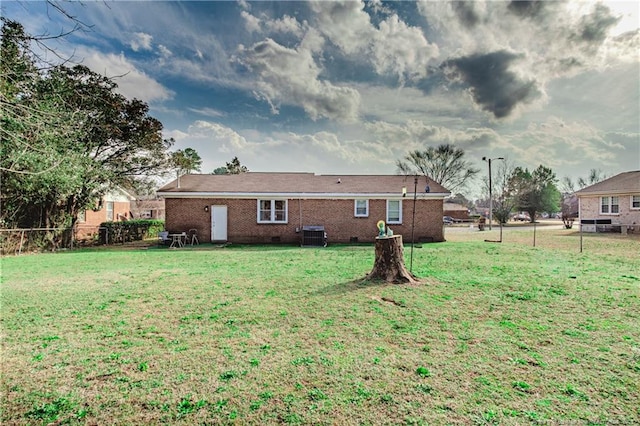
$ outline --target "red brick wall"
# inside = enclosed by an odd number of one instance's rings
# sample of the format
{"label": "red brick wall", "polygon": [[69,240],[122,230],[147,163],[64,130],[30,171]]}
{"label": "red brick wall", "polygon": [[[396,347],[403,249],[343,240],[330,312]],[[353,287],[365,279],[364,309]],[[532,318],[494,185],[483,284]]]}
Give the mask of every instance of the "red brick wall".
{"label": "red brick wall", "polygon": [[[183,232],[193,228],[197,229],[200,242],[211,242],[211,211],[205,212],[205,206],[218,205],[226,205],[228,210],[227,225],[228,242],[237,243],[267,243],[278,242],[299,244],[302,237],[301,226],[316,225],[323,225],[328,235],[329,243],[348,243],[354,237],[360,242],[373,242],[377,234],[376,222],[386,219],[386,200],[369,200],[369,217],[354,217],[354,199],[323,200],[315,199],[289,199],[288,204],[288,224],[257,224],[257,201],[253,199],[176,199],[166,198],[165,203],[166,211],[166,229],[171,232]],[[444,241],[442,217],[443,200],[417,200],[415,219],[415,241]],[[403,223],[399,225],[389,225],[395,234],[402,234],[405,242],[411,241],[411,230],[413,199],[403,199]],[[297,227],[301,232],[296,232]]]}
{"label": "red brick wall", "polygon": [[[98,233],[100,224],[107,221],[106,217],[107,213],[106,202],[104,202],[102,207],[100,210],[96,211],[89,209],[85,211],[85,221],[76,223],[76,239],[87,239],[91,238]],[[113,221],[118,221],[127,219],[131,219],[130,210],[130,202],[122,202],[114,201],[113,217]]]}

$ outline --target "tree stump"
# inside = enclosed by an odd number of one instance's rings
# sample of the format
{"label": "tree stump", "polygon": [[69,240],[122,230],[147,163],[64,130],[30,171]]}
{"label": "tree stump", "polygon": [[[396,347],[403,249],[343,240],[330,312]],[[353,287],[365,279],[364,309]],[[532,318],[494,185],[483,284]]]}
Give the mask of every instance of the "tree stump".
{"label": "tree stump", "polygon": [[375,260],[373,270],[367,275],[367,279],[372,280],[380,280],[392,283],[418,283],[418,279],[408,271],[404,263],[402,237],[400,234],[387,237],[377,237],[375,245]]}

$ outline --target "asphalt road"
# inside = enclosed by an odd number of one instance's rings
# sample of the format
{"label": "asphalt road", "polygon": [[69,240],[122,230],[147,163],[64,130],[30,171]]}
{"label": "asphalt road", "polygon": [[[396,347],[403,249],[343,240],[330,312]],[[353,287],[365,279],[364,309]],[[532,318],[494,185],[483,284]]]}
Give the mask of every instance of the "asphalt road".
{"label": "asphalt road", "polygon": [[[564,228],[563,222],[560,220],[544,220],[544,219],[535,224],[537,230],[560,230]],[[445,225],[445,233],[456,232],[479,232],[476,222],[471,229],[470,224],[463,224]],[[510,223],[503,226],[503,230],[521,230],[525,231],[529,230],[532,231],[535,225],[528,223],[523,223]],[[494,231],[500,228],[498,224],[494,224],[493,229]],[[485,231],[489,230],[488,225],[485,225]]]}

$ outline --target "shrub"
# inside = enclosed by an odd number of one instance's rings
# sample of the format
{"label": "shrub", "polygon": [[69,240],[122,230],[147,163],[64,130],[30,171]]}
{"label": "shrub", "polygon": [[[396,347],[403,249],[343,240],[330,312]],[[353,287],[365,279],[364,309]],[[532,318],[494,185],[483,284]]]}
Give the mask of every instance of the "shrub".
{"label": "shrub", "polygon": [[132,220],[121,222],[104,222],[100,224],[100,242],[103,244],[109,244],[117,242],[125,243],[123,242],[138,241],[156,235],[160,231],[164,229],[164,220],[159,220],[140,219],[138,220]]}

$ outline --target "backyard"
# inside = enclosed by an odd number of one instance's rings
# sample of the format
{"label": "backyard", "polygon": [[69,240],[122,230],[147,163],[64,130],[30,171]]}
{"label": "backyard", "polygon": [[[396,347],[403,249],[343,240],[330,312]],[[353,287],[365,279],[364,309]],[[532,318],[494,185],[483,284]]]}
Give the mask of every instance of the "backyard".
{"label": "backyard", "polygon": [[[413,271],[423,282],[412,286],[362,282],[374,263],[373,245],[346,245],[315,249],[281,246],[200,246],[174,250],[162,247],[111,247],[1,258],[2,425],[37,424],[517,424],[529,423],[628,424],[640,422],[640,240],[637,236],[585,235],[583,253],[579,252],[579,234],[574,230],[538,230],[535,248],[530,230],[508,230],[501,245],[483,241],[498,238],[496,229],[490,232],[447,232],[448,242],[418,246],[413,251]],[[410,247],[405,237],[405,261],[410,264]]]}

